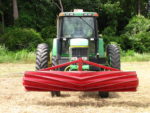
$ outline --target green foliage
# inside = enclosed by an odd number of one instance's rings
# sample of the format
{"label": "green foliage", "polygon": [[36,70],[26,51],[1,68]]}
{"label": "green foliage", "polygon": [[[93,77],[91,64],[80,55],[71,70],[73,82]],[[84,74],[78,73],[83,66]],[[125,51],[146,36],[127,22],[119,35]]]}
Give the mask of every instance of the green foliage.
{"label": "green foliage", "polygon": [[[150,52],[149,45],[149,38],[150,20],[146,18],[148,12],[144,9],[148,0],[144,0],[140,2],[141,8],[141,15],[145,16],[136,16],[138,7],[138,0],[82,0],[84,1],[78,0],[62,0],[64,8],[64,11],[72,11],[77,8],[82,9],[85,11],[89,11],[98,12],[100,16],[98,20],[99,31],[103,36],[105,43],[106,44],[114,42],[120,45],[122,49],[127,51],[131,49],[137,52]],[[19,17],[14,23],[12,7],[13,3],[8,0],[1,0],[0,9],[0,14],[4,14],[4,21],[5,27],[10,29],[5,29],[6,33],[2,35],[2,26],[0,21],[0,43],[5,44],[9,50],[16,50],[27,49],[32,50],[36,47],[38,43],[45,42],[52,46],[52,39],[56,37],[56,17],[60,11],[58,7],[50,0],[39,0],[35,1],[31,0],[17,0],[19,13]],[[57,3],[60,2],[57,0],[53,0]],[[11,27],[15,26],[19,28]],[[31,28],[33,29],[26,29]]]}
{"label": "green foliage", "polygon": [[123,57],[130,56],[134,56],[135,55],[135,51],[133,50],[129,50],[127,51],[121,51],[121,56]]}
{"label": "green foliage", "polygon": [[41,31],[41,36],[46,40],[50,38],[55,38],[56,36],[56,27],[54,26],[46,26],[48,27],[44,27]]}
{"label": "green foliage", "polygon": [[21,14],[19,18],[19,20],[18,18],[15,22],[15,26],[19,27],[28,28],[32,28],[36,29],[36,26],[35,19],[34,15],[31,15],[24,12],[24,13]]}
{"label": "green foliage", "polygon": [[41,32],[42,38],[44,39],[45,43],[47,43],[48,44],[50,48],[52,48],[53,40],[53,38],[56,38],[56,27],[54,26],[46,26],[48,27],[44,27]]}
{"label": "green foliage", "polygon": [[2,23],[0,21],[0,35],[1,35],[3,30],[2,29]]}
{"label": "green foliage", "polygon": [[107,35],[111,36],[108,34],[112,33],[112,36],[116,34],[117,33],[118,25],[119,27],[118,23],[119,17],[123,12],[123,11],[120,6],[120,2],[119,1],[115,2],[107,1],[109,2],[107,2],[103,4],[101,4],[102,12],[100,12],[100,15],[103,15],[99,17],[102,18],[106,25],[105,26],[103,30],[102,29],[102,33],[108,33],[105,35]]}
{"label": "green foliage", "polygon": [[[133,36],[139,33],[144,32],[145,32],[150,29],[150,20],[146,18],[143,16],[134,16],[129,22],[129,23],[125,28],[125,32],[130,35]],[[132,38],[134,37],[129,37]]]}
{"label": "green foliage", "polygon": [[108,2],[103,5],[102,6],[103,11],[104,10],[107,15],[109,15],[109,18],[116,18],[117,16],[118,15],[123,12],[123,11],[120,6],[120,2],[119,1],[117,2],[111,3],[113,2],[108,1]]}
{"label": "green foliage", "polygon": [[149,32],[150,26],[150,20],[146,18],[143,16],[136,16],[134,17],[130,20],[128,25],[125,28],[125,33],[121,36],[123,40],[124,43],[123,44],[122,48],[127,49],[132,49],[136,51],[137,52],[150,52],[150,46],[149,48],[150,42],[150,30]]}
{"label": "green foliage", "polygon": [[110,26],[108,27],[107,27],[103,30],[102,34],[108,36],[115,36],[116,34],[116,29],[114,27]]}
{"label": "green foliage", "polygon": [[133,37],[136,39],[132,40],[133,44],[133,46],[134,50],[141,53],[144,52],[150,52],[150,32],[141,32],[137,34]]}
{"label": "green foliage", "polygon": [[7,49],[4,45],[0,45],[0,55],[2,56],[6,54],[8,50]]}
{"label": "green foliage", "polygon": [[0,37],[1,38],[1,42],[5,44],[6,47],[10,50],[19,50],[23,49],[34,50],[34,49],[37,45],[38,44],[42,42],[43,40],[40,35],[40,34],[36,32],[36,31],[32,29],[22,28],[18,28],[12,27],[14,28],[9,28],[5,34]]}
{"label": "green foliage", "polygon": [[116,29],[115,29],[112,27],[106,27],[102,33],[103,34],[103,38],[105,43],[105,45],[112,43],[112,42],[115,43],[120,46],[120,45],[122,41],[121,37],[117,36],[116,33]]}
{"label": "green foliage", "polygon": [[52,49],[53,41],[53,39],[51,38],[48,39],[44,42],[47,43],[49,45],[50,51]]}
{"label": "green foliage", "polygon": [[40,32],[44,27],[49,25],[53,25],[55,24],[56,16],[56,15],[58,12],[55,5],[53,4],[52,4],[51,0],[39,0],[35,2],[36,1],[28,0],[23,1],[25,0],[21,1],[18,1],[18,3],[20,7],[19,13],[19,18],[15,23],[16,26],[21,27],[27,28],[31,28],[35,29]]}

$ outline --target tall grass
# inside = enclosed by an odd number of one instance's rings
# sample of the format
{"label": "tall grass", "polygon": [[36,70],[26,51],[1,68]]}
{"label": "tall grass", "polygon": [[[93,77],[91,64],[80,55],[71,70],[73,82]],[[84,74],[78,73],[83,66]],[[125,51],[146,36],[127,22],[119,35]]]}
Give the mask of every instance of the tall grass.
{"label": "tall grass", "polygon": [[0,46],[0,63],[13,63],[17,62],[18,64],[18,62],[25,63],[33,63],[35,60],[35,53],[34,52],[30,52],[26,50],[16,51],[17,52],[8,51],[6,47],[5,49],[5,46]]}
{"label": "tall grass", "polygon": [[145,61],[150,61],[150,53],[136,53],[132,50],[130,50],[126,52],[123,51],[121,54],[121,61],[124,62],[137,62],[135,61],[139,62],[142,61],[140,62]]}
{"label": "tall grass", "polygon": [[[35,63],[35,52],[30,52],[26,50],[16,51],[17,52],[9,51],[8,50],[5,46],[0,46],[0,63]],[[122,51],[124,52],[121,52],[121,61],[124,62],[133,62],[138,61],[136,62],[143,61],[150,61],[150,53],[142,53],[144,54],[135,53],[134,51],[130,50],[126,52]]]}

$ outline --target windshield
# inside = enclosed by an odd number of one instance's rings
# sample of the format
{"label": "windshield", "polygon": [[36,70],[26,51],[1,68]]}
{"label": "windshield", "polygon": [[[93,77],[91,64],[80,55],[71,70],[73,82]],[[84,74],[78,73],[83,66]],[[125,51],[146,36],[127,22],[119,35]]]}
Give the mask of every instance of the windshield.
{"label": "windshield", "polygon": [[94,37],[94,18],[92,17],[64,17],[63,22],[63,24],[62,37],[69,38],[81,38],[79,37],[85,38],[89,38]]}

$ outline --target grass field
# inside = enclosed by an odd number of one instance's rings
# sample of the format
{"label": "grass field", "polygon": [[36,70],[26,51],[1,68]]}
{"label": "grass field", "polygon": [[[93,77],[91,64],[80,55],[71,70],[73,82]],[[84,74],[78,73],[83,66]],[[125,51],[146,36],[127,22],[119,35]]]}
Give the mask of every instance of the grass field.
{"label": "grass field", "polygon": [[[10,51],[6,48],[4,47],[6,46],[1,46],[0,44],[0,63],[34,63],[36,58],[35,51],[30,52],[27,50],[14,51]],[[121,61],[124,62],[138,62],[136,61],[140,62],[139,61],[141,62],[146,61],[150,61],[150,53],[137,53],[132,50],[130,50],[126,52],[125,51],[121,51]]]}
{"label": "grass field", "polygon": [[49,92],[25,92],[23,87],[22,84],[22,80],[23,72],[26,70],[34,70],[34,64],[12,64],[8,63],[0,64],[0,113],[111,113],[109,112],[118,113],[150,113],[150,70],[149,65],[150,67],[150,62],[135,62],[131,63],[125,62],[127,63],[122,63],[122,69],[125,70],[136,70],[139,78],[139,84],[138,91],[136,92],[128,92],[120,93],[122,92],[112,93],[110,94],[110,98],[106,99],[102,99],[97,96],[96,92],[91,93],[75,92],[62,92],[62,97],[56,97],[52,98]]}

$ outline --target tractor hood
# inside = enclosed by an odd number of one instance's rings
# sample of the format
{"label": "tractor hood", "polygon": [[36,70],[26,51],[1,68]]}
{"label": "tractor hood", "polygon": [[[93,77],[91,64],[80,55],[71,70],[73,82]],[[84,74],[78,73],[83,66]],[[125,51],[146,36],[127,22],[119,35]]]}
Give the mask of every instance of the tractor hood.
{"label": "tractor hood", "polygon": [[69,52],[70,59],[71,61],[76,60],[78,59],[76,58],[81,58],[81,56],[84,60],[88,60],[88,53],[89,43],[88,39],[78,38],[74,38],[76,39],[70,39],[70,43]]}

